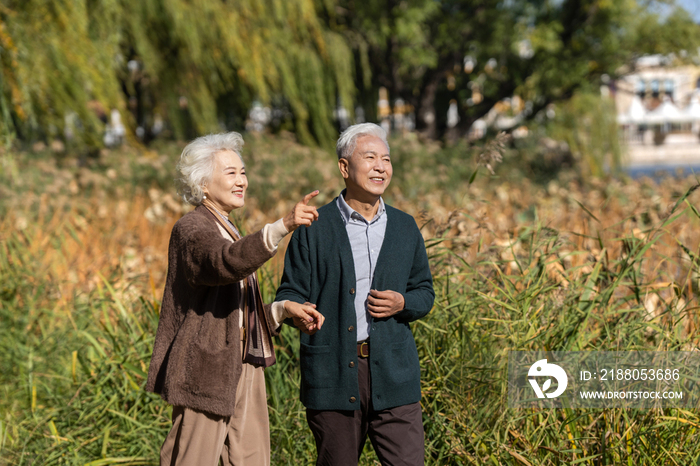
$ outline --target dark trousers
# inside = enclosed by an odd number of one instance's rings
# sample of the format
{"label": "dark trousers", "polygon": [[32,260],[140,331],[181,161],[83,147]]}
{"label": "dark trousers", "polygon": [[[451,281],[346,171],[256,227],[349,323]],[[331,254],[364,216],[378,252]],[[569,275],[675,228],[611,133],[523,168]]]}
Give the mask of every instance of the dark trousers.
{"label": "dark trousers", "polygon": [[317,466],[357,466],[368,435],[382,466],[424,466],[424,435],[420,402],[378,411],[373,410],[371,405],[370,386],[370,377],[367,359],[358,358],[358,374],[360,394],[360,410],[348,411],[306,410],[308,424],[314,436],[318,454]]}

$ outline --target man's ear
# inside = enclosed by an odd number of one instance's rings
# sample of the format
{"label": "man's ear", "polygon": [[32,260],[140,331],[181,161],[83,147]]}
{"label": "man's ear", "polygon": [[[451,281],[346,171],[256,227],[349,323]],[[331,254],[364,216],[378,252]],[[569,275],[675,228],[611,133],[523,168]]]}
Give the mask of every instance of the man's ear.
{"label": "man's ear", "polygon": [[341,174],[345,180],[349,177],[348,166],[348,159],[344,158],[340,158],[338,161],[338,166],[341,173]]}

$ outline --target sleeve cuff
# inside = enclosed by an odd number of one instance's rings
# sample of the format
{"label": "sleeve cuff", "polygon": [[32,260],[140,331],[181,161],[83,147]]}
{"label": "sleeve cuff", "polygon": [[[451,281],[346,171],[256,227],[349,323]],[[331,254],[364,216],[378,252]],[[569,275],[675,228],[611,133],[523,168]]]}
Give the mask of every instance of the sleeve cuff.
{"label": "sleeve cuff", "polygon": [[280,242],[288,233],[288,231],[284,225],[283,219],[279,219],[279,220],[271,224],[267,224],[263,229],[263,236],[266,248],[271,252],[275,252]]}
{"label": "sleeve cuff", "polygon": [[272,328],[279,328],[283,322],[288,316],[284,306],[287,300],[272,302],[270,313],[271,319],[272,320],[271,325]]}

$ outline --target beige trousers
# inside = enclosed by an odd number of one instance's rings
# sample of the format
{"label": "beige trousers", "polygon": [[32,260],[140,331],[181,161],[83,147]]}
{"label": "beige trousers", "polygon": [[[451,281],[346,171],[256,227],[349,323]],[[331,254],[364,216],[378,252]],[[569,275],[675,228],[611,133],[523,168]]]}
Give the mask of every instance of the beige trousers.
{"label": "beige trousers", "polygon": [[268,410],[263,368],[244,363],[240,380],[237,389],[234,415],[230,417],[222,417],[174,405],[172,417],[173,425],[161,449],[160,466],[217,466],[220,460],[224,466],[270,466],[270,444]]}

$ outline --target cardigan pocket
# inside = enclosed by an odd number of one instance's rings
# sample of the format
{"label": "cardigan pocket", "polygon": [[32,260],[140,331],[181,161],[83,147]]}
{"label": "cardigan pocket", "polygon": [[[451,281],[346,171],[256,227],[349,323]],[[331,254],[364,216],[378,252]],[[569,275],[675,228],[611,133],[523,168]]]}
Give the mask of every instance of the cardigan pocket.
{"label": "cardigan pocket", "polygon": [[234,372],[235,361],[240,361],[240,339],[236,337],[231,328],[235,321],[230,318],[225,319],[217,318],[208,312],[201,316],[196,324],[197,330],[186,350],[184,388],[191,393],[211,398],[223,398],[232,388],[235,389]]}
{"label": "cardigan pocket", "polygon": [[184,388],[192,394],[217,399],[223,398],[234,386],[234,349],[232,345],[219,349],[213,350],[203,348],[196,343],[188,348],[186,374]]}
{"label": "cardigan pocket", "polygon": [[391,369],[388,374],[389,377],[394,384],[401,384],[411,380],[420,378],[420,367],[418,361],[417,349],[413,338],[410,336],[400,341],[392,344],[391,351],[391,361],[388,365]]}
{"label": "cardigan pocket", "polygon": [[300,345],[300,353],[302,380],[305,388],[329,388],[337,386],[340,377],[340,373],[338,365],[331,354],[331,345],[309,345],[302,343]]}

